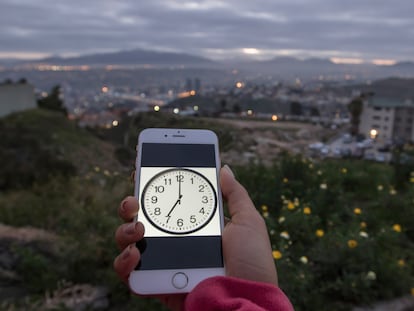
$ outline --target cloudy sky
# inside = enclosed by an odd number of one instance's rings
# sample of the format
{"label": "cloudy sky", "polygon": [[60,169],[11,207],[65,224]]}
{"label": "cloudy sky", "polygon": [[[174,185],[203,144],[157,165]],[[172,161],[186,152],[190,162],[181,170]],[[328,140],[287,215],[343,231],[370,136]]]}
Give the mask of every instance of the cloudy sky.
{"label": "cloudy sky", "polygon": [[184,52],[214,59],[221,59],[238,57],[271,58],[275,56],[320,57],[357,62],[361,60],[381,62],[396,60],[414,60],[414,1],[407,0],[221,0],[42,0],[0,0],[0,58],[37,58],[56,54],[66,56],[139,48],[162,51]]}

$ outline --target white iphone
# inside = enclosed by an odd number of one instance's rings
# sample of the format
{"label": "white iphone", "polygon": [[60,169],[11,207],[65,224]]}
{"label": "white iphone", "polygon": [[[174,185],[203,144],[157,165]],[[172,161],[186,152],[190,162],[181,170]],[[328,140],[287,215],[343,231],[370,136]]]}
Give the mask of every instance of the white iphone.
{"label": "white iphone", "polygon": [[135,195],[139,199],[140,207],[137,218],[145,227],[144,239],[136,244],[141,253],[140,263],[130,275],[129,284],[133,292],[143,295],[190,292],[200,281],[213,276],[224,275],[224,265],[222,249],[222,232],[224,223],[221,192],[219,185],[219,173],[220,165],[217,136],[214,132],[207,130],[150,128],[142,131],[139,135],[137,149]]}

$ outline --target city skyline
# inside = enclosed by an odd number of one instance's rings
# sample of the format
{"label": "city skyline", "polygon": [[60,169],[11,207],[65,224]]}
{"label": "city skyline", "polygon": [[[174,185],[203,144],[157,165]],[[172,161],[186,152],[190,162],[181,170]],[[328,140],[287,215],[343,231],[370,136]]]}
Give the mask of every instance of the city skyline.
{"label": "city skyline", "polygon": [[87,1],[56,2],[49,0],[38,0],[35,4],[28,0],[0,0],[0,25],[3,30],[0,34],[0,58],[14,58],[35,59],[53,55],[74,56],[123,50],[140,49],[193,54],[215,60],[232,59],[268,59],[280,56],[328,58],[337,63],[356,63],[367,62],[388,66],[398,61],[414,61],[414,30],[414,22],[411,16],[414,4],[407,1],[341,1],[316,0],[310,3],[303,0],[293,1],[280,0],[276,1],[262,0],[253,2],[228,0],[186,1],[158,0],[136,3],[132,0],[114,1]]}

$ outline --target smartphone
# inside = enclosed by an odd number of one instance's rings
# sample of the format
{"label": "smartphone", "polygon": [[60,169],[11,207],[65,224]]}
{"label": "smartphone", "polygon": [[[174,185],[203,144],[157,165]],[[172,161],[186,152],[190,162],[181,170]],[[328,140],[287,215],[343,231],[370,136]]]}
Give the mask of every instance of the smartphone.
{"label": "smartphone", "polygon": [[142,131],[138,137],[136,168],[135,195],[141,205],[136,219],[143,223],[145,228],[144,238],[136,244],[141,253],[141,260],[135,270],[130,274],[129,283],[131,290],[136,293],[146,295],[152,294],[183,293],[191,291],[198,283],[207,278],[225,273],[222,249],[222,234],[224,223],[222,198],[219,183],[219,174],[220,164],[217,135],[210,130],[149,128]]}

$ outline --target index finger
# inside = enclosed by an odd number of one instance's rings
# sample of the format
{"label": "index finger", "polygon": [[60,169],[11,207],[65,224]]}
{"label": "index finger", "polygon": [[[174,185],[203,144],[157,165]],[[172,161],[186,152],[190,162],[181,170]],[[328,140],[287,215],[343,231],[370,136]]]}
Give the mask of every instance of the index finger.
{"label": "index finger", "polygon": [[121,203],[118,209],[118,214],[124,221],[129,222],[133,220],[137,214],[138,212],[139,206],[137,198],[133,196],[127,196]]}

